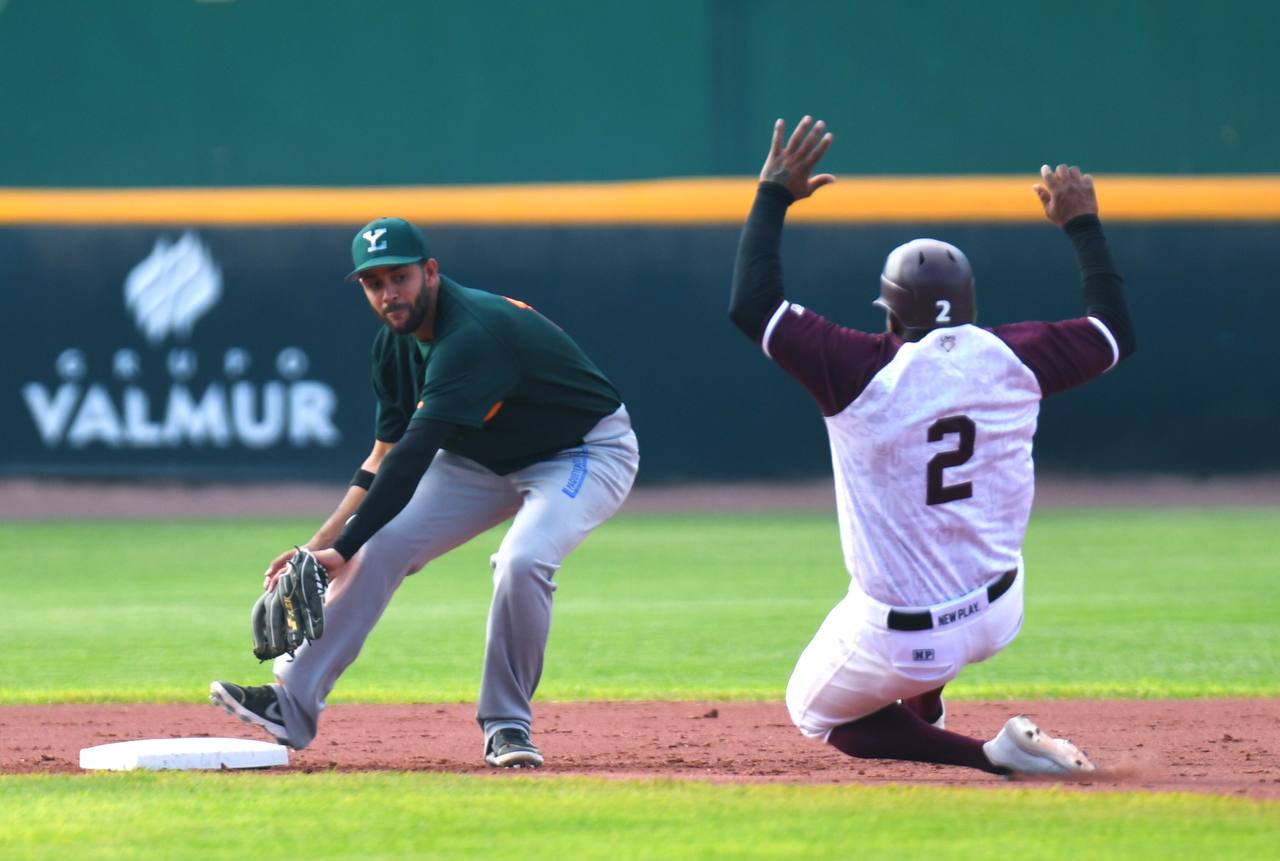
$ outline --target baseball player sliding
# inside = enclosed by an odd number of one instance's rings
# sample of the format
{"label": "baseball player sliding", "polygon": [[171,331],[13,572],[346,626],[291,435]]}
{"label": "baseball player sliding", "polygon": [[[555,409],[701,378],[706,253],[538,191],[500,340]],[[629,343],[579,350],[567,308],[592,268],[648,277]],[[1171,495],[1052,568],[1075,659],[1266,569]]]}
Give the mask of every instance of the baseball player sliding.
{"label": "baseball player sliding", "polygon": [[[419,228],[399,218],[380,218],[359,231],[352,242],[354,269],[347,278],[358,281],[375,313],[385,323],[373,343],[372,380],[377,400],[375,443],[337,509],[308,542],[316,561],[328,571],[330,585],[323,609],[324,634],[299,646],[292,661],[281,656],[274,665],[277,684],[247,687],[219,681],[211,684],[211,700],[298,750],[314,740],[327,695],[350,664],[401,582],[433,559],[511,517],[513,522],[490,561],[494,582],[477,716],[485,738],[484,759],[494,767],[539,766],[544,758],[530,738],[531,700],[540,678],[551,617],[554,576],[564,559],[591,531],[615,513],[628,494],[640,460],[628,413],[613,385],[564,331],[523,302],[462,286],[441,273]],[[296,554],[292,549],[278,556],[266,570],[265,590],[271,591]]]}
{"label": "baseball player sliding", "polygon": [[852,584],[801,655],[785,694],[792,719],[806,736],[823,739],[849,756],[959,765],[1001,774],[1057,774],[1094,770],[1086,756],[1067,740],[1050,738],[1025,716],[1013,717],[987,742],[946,731],[942,689],[965,665],[987,659],[1009,644],[1021,630],[1025,573],[1020,550],[1034,494],[1032,445],[1040,399],[1098,377],[1135,351],[1133,327],[1099,221],[1092,179],[1074,167],[1041,168],[1042,182],[1034,187],[1049,220],[1063,229],[1076,248],[1086,316],[1059,322],[1028,322],[985,328],[977,327],[972,270],[960,249],[935,239],[917,239],[891,251],[884,266],[878,304],[887,312],[887,332],[872,334],[841,327],[784,297],[779,249],[786,208],[835,180],[812,171],[833,142],[823,123],[806,116],[784,144],[784,123],[777,121],[755,201],[741,236],[732,286],[730,317],[739,328],[813,396],[825,417],[832,453],[842,547]]}

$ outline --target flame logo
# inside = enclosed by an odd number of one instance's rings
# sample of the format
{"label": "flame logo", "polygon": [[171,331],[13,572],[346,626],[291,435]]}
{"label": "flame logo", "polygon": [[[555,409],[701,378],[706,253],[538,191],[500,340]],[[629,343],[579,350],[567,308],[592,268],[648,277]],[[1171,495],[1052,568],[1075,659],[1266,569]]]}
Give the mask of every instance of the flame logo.
{"label": "flame logo", "polygon": [[131,270],[125,281],[124,289],[126,306],[132,311],[138,326],[150,344],[157,344],[170,334],[189,335],[195,321],[216,304],[222,293],[222,273],[206,247],[194,232],[188,230],[172,243],[163,236],[159,238],[149,256]]}

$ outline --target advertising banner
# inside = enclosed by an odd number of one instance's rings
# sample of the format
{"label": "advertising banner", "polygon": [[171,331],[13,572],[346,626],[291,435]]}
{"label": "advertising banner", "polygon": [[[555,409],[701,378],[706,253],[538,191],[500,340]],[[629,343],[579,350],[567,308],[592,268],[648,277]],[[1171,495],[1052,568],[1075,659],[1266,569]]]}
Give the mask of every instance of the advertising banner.
{"label": "advertising banner", "polygon": [[[370,344],[379,324],[359,287],[346,282],[352,227],[0,227],[0,342],[5,346],[0,371],[0,475],[198,481],[347,481],[373,444],[374,400],[369,380]],[[726,313],[738,228],[724,227],[430,227],[426,235],[442,271],[462,284],[527,301],[566,330],[618,387],[631,413],[642,446],[641,482],[818,478],[831,471],[824,422],[812,399],[730,324]],[[1072,474],[1257,472],[1280,469],[1280,456],[1265,430],[1276,423],[1280,373],[1267,329],[1280,307],[1270,276],[1280,267],[1272,224],[1115,224],[1107,227],[1137,325],[1139,352],[1112,374],[1044,402],[1036,447],[1038,469]],[[963,248],[975,266],[980,324],[1076,317],[1082,313],[1078,275],[1069,241],[1049,225],[793,225],[783,239],[784,285],[789,296],[840,324],[871,331],[884,328],[883,313],[871,306],[886,251],[914,235],[938,235]]]}
{"label": "advertising banner", "polygon": [[[371,398],[368,385],[367,348],[375,323],[358,288],[343,284],[345,230],[317,242],[314,231],[43,229],[0,231],[0,281],[5,288],[3,388],[7,427],[0,459],[2,472],[116,478],[165,476],[215,480],[287,477],[338,480],[349,474],[371,444]],[[326,260],[316,260],[316,249],[332,249]]]}

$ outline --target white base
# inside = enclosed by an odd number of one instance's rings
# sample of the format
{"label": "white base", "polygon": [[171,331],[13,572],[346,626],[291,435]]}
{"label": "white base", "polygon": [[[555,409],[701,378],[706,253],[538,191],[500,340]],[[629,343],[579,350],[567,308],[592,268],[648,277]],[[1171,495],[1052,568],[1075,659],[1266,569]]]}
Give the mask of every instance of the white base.
{"label": "white base", "polygon": [[80,751],[80,768],[85,769],[126,770],[142,769],[151,770],[227,769],[258,768],[288,764],[288,751],[284,746],[267,742],[235,738],[191,737],[187,738],[149,739],[114,743],[85,748]]}

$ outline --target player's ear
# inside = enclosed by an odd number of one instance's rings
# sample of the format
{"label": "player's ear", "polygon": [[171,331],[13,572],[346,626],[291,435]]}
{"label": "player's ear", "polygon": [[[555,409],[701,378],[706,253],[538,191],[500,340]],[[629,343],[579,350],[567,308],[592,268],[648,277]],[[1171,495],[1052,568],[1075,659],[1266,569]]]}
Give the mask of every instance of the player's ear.
{"label": "player's ear", "polygon": [[438,275],[439,268],[438,263],[435,258],[428,258],[423,264],[424,273],[428,282],[433,281]]}

